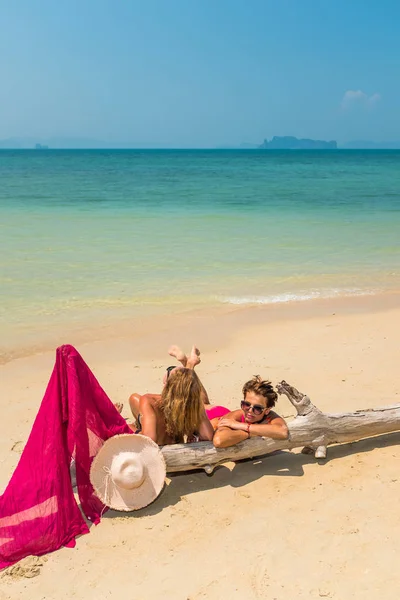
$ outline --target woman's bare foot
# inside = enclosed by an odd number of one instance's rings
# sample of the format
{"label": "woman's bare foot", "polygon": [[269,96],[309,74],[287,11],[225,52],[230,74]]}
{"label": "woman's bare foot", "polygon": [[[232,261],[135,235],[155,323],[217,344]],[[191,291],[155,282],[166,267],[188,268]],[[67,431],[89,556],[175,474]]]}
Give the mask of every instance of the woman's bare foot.
{"label": "woman's bare foot", "polygon": [[119,413],[121,414],[123,409],[123,403],[117,402],[119,403],[114,403],[114,406],[118,412]]}
{"label": "woman's bare foot", "polygon": [[187,367],[192,369],[201,362],[199,349],[194,345],[193,346],[187,361]]}
{"label": "woman's bare foot", "polygon": [[171,356],[175,357],[185,368],[188,360],[188,359],[186,355],[181,349],[181,348],[176,345],[172,345],[168,350],[168,354]]}

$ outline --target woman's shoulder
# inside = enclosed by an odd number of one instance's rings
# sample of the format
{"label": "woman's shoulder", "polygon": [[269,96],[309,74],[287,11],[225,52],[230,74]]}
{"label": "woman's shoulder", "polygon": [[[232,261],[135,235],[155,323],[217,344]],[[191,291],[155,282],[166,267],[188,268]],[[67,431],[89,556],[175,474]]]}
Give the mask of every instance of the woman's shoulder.
{"label": "woman's shoulder", "polygon": [[243,412],[241,409],[238,409],[231,411],[228,416],[232,418],[238,420],[236,421],[241,421],[244,416]]}
{"label": "woman's shoulder", "polygon": [[283,420],[281,416],[275,412],[271,410],[266,417],[265,422],[270,422],[274,420],[279,419]]}
{"label": "woman's shoulder", "polygon": [[155,409],[159,408],[161,397],[161,395],[155,394],[145,394],[141,396],[140,401],[139,403],[141,407],[151,407]]}

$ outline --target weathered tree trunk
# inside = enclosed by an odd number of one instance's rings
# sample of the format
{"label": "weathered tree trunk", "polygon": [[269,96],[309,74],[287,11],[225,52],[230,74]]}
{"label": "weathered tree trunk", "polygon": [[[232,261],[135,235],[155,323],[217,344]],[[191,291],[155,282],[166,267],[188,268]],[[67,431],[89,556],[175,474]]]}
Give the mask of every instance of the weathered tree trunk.
{"label": "weathered tree trunk", "polygon": [[297,415],[294,420],[288,423],[289,431],[289,440],[273,440],[269,438],[255,437],[228,448],[216,449],[211,442],[163,446],[162,452],[166,461],[168,473],[202,468],[210,475],[215,467],[222,463],[260,456],[277,450],[290,449],[303,446],[303,452],[314,453],[316,458],[326,458],[326,449],[329,444],[350,442],[369,437],[400,430],[400,404],[380,408],[361,410],[351,413],[331,414],[323,413],[310,401],[309,397],[301,393],[283,380],[277,387],[278,393],[286,395],[297,411]]}

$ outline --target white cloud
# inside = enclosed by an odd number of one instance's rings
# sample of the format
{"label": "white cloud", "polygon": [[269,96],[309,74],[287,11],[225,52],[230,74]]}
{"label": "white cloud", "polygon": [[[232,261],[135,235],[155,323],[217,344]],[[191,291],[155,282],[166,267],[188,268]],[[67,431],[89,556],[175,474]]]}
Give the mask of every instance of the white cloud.
{"label": "white cloud", "polygon": [[368,101],[369,105],[373,106],[374,105],[381,100],[381,96],[379,93],[375,93],[369,97]]}
{"label": "white cloud", "polygon": [[353,107],[360,106],[367,108],[371,108],[377,104],[380,100],[382,96],[378,93],[375,93],[369,96],[361,90],[347,90],[344,95],[341,102],[341,106],[343,110],[347,110]]}

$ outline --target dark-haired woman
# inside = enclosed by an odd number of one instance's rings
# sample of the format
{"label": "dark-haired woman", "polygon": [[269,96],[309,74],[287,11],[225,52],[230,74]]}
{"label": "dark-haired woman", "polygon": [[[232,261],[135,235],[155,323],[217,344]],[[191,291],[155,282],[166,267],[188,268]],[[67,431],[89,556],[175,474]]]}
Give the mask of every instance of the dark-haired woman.
{"label": "dark-haired woman", "polygon": [[233,411],[220,419],[213,439],[214,447],[223,448],[231,446],[251,437],[260,436],[279,440],[288,439],[288,428],[286,422],[272,410],[277,400],[277,394],[269,381],[262,380],[260,376],[255,376],[243,385],[243,399],[241,403],[241,409]]}

